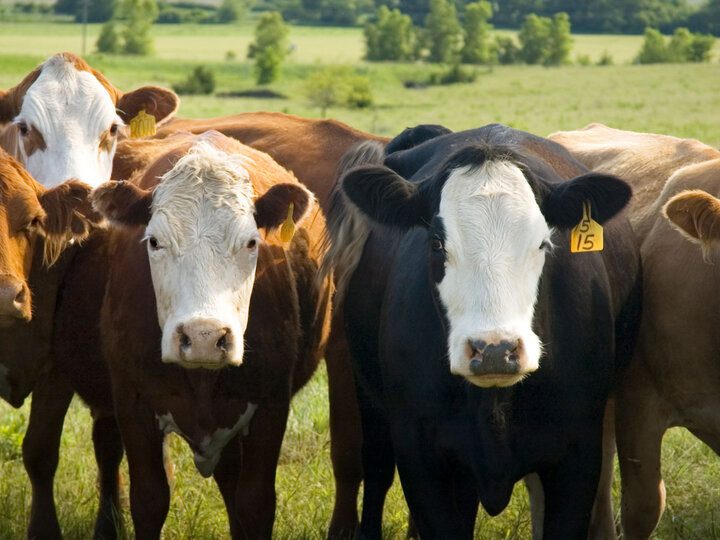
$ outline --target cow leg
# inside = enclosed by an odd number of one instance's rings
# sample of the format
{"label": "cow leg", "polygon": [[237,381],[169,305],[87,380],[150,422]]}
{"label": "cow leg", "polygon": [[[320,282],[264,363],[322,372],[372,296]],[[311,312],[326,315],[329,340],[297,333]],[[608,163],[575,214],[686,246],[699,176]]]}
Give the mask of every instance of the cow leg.
{"label": "cow leg", "polygon": [[616,397],[616,434],[622,486],[622,523],[625,540],[647,539],[657,525],[664,509],[665,499],[665,489],[661,474],[661,442],[669,420],[669,412],[666,405],[653,386],[648,374],[640,373],[639,362],[634,361]]}
{"label": "cow leg", "polygon": [[237,515],[236,502],[235,497],[238,489],[240,472],[242,463],[242,448],[239,436],[235,436],[225,447],[222,451],[219,461],[213,473],[214,478],[217,484],[224,501],[228,515],[231,534],[232,538],[238,538],[242,537],[240,523]]}
{"label": "cow leg", "polygon": [[242,465],[236,495],[236,508],[239,521],[240,533],[237,538],[251,539],[271,539],[276,504],[275,483],[276,470],[289,411],[289,401],[284,403],[260,404],[251,422],[249,434],[242,439]]}
{"label": "cow leg", "polygon": [[455,474],[441,463],[428,464],[418,450],[416,433],[411,422],[403,422],[402,425],[396,425],[394,431],[396,435],[394,439],[398,470],[403,489],[420,538],[472,539],[474,526],[478,507],[478,496],[471,484],[467,482],[467,478]]}
{"label": "cow leg", "polygon": [[335,539],[352,538],[358,525],[357,503],[359,488],[362,478],[362,436],[360,416],[357,402],[351,357],[344,331],[342,312],[338,310],[332,323],[331,332],[325,354],[328,378],[331,444],[331,454],[336,490],[335,503],[327,538]]}
{"label": "cow leg", "polygon": [[164,464],[163,433],[159,430],[155,414],[146,404],[141,403],[138,396],[127,395],[127,391],[121,393],[121,388],[130,388],[132,384],[114,386],[115,407],[119,426],[128,461],[130,480],[130,504],[136,539],[141,540],[159,538],[163,524],[169,509],[169,489]]}
{"label": "cow leg", "polygon": [[614,514],[612,506],[612,487],[614,467],[615,445],[615,402],[613,397],[607,401],[603,424],[602,459],[602,465],[600,478],[592,513],[588,538],[592,540],[615,540],[617,537]]}
{"label": "cow leg", "polygon": [[362,390],[358,394],[360,406],[362,427],[362,449],[364,484],[362,515],[360,524],[356,538],[364,540],[380,540],[382,536],[382,521],[383,509],[386,495],[392,484],[395,472],[395,457],[391,441],[390,429],[381,411],[367,404],[367,400],[362,398]]}
{"label": "cow leg", "polygon": [[532,473],[524,476],[524,481],[528,494],[531,517],[532,531],[532,540],[542,540],[543,536],[543,525],[545,509],[544,493],[542,483],[537,473]]}
{"label": "cow leg", "polygon": [[32,495],[30,518],[28,529],[28,538],[44,539],[61,537],[61,532],[56,513],[53,495],[53,482],[58,463],[60,442],[65,416],[73,395],[73,391],[68,381],[53,369],[39,381],[33,391],[29,423],[22,445],[23,461],[31,483]]}
{"label": "cow leg", "polygon": [[116,420],[114,416],[110,414],[94,411],[93,415],[94,421],[92,434],[97,465],[99,473],[100,505],[93,537],[108,540],[116,538],[122,528],[121,515],[119,511],[119,468],[123,453],[123,446]]}
{"label": "cow leg", "polygon": [[[557,538],[583,540],[587,538],[592,510],[599,480],[602,456],[601,433],[602,419],[598,417],[597,421],[588,419],[588,424],[585,429],[593,431],[592,435],[575,442],[575,448],[568,457],[550,469],[539,471],[545,499],[545,513],[543,523],[543,538],[552,539]],[[597,428],[593,429],[592,422],[597,423]]]}

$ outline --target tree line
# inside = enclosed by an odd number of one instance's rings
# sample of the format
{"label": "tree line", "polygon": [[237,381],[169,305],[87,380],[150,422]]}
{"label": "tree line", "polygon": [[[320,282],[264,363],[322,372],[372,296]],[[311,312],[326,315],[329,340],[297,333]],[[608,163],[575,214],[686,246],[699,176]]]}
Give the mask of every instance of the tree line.
{"label": "tree line", "polygon": [[[565,12],[572,22],[575,31],[597,33],[642,33],[647,26],[668,33],[682,26],[692,31],[720,35],[720,0],[708,0],[697,6],[686,0],[587,0],[580,2],[573,0],[493,0],[492,5],[492,23],[499,28],[519,28],[530,13],[543,17],[553,17],[556,13]],[[291,23],[361,26],[374,21],[378,8],[384,6],[390,11],[395,10],[410,17],[414,25],[423,25],[432,8],[432,0],[223,0],[216,6],[185,0],[174,2],[159,0],[157,23],[229,23],[243,18],[249,10],[280,12],[285,20]],[[56,13],[75,15],[78,21],[82,20],[84,3],[87,2],[87,17],[89,22],[104,22],[112,18],[120,0],[57,0],[53,7]],[[451,0],[461,22],[476,14],[466,6],[477,3],[469,0]]]}

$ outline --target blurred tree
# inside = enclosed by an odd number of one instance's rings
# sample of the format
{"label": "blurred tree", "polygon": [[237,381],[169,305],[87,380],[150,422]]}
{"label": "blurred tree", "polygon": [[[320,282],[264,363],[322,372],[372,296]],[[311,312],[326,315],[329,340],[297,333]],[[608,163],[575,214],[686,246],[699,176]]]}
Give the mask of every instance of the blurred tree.
{"label": "blurred tree", "polygon": [[430,11],[425,20],[424,39],[429,51],[428,61],[435,62],[451,63],[459,53],[462,35],[461,27],[457,17],[455,6],[447,0],[430,0]]}
{"label": "blurred tree", "polygon": [[397,9],[390,10],[385,6],[381,6],[377,12],[377,23],[366,25],[364,32],[366,47],[366,59],[372,61],[390,60],[395,61],[407,61],[415,58],[417,34],[409,16],[403,14]]}
{"label": "blurred tree", "polygon": [[288,53],[287,39],[289,32],[289,28],[284,22],[282,16],[279,12],[267,12],[262,15],[255,28],[255,41],[249,45],[248,58],[255,58],[255,71],[257,84],[266,84],[275,80],[279,73],[280,65]]}
{"label": "blurred tree", "polygon": [[497,53],[494,42],[491,39],[490,33],[492,29],[492,25],[487,22],[492,16],[492,5],[487,1],[481,1],[467,4],[465,13],[464,34],[464,42],[461,51],[462,62],[474,64],[491,64],[497,62]]}

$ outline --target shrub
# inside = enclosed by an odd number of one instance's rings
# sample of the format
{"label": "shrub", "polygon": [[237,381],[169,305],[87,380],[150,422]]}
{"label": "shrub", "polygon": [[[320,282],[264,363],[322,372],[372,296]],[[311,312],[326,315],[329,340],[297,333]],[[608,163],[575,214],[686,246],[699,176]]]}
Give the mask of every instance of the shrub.
{"label": "shrub", "polygon": [[397,9],[390,10],[385,6],[381,6],[377,11],[377,22],[366,26],[364,30],[366,49],[365,59],[373,61],[391,60],[395,61],[412,60],[416,57],[416,49],[417,33],[409,16],[403,14]]}
{"label": "shrub", "polygon": [[658,30],[649,27],[645,29],[643,44],[636,60],[641,64],[645,64],[667,62],[669,57],[667,46],[665,44],[663,37]]}
{"label": "shrub", "polygon": [[461,27],[457,17],[455,5],[447,0],[430,0],[430,11],[425,19],[424,39],[429,50],[428,61],[447,63],[452,61],[459,54],[461,38]]}
{"label": "shrub", "polygon": [[371,106],[373,102],[373,98],[368,77],[360,75],[347,67],[339,66],[333,66],[311,72],[306,80],[306,92],[312,105],[321,109],[321,116],[325,117],[328,108],[340,105],[352,108],[365,108]]}
{"label": "shrub", "polygon": [[282,15],[278,12],[268,12],[263,14],[255,28],[255,41],[251,43],[248,52],[248,58],[255,58],[255,64],[254,68],[257,84],[266,84],[275,80],[279,73],[280,65],[288,53],[287,37],[289,33],[289,29],[283,20]]}
{"label": "shrub", "polygon": [[191,73],[186,80],[173,86],[173,89],[179,94],[213,94],[215,87],[215,83],[214,72],[210,69],[204,66],[197,66]]}
{"label": "shrub", "polygon": [[459,83],[469,83],[474,81],[477,77],[477,72],[474,70],[462,68],[459,62],[453,62],[446,71],[431,74],[428,84],[435,85],[447,85]]}
{"label": "shrub", "polygon": [[119,54],[122,50],[122,45],[120,41],[120,36],[117,28],[117,24],[114,20],[110,20],[103,25],[96,43],[97,50],[102,53]]}
{"label": "shrub", "polygon": [[496,36],[495,46],[496,44],[497,55],[499,63],[505,65],[514,64],[521,62],[521,51],[519,47],[512,37],[508,36]]}
{"label": "shrub", "polygon": [[481,1],[467,4],[465,13],[464,36],[464,43],[461,52],[462,61],[466,63],[477,64],[491,64],[497,62],[497,52],[493,42],[490,39],[490,32],[493,26],[487,22],[492,16],[492,5],[488,2],[483,0]]}

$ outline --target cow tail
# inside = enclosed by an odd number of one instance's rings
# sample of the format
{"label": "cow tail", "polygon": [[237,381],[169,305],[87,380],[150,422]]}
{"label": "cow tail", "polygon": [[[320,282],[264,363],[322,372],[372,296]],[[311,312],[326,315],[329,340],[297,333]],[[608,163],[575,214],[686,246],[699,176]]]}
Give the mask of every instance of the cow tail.
{"label": "cow tail", "polygon": [[384,158],[384,145],[377,141],[367,140],[356,143],[342,157],[338,165],[335,184],[329,196],[329,206],[326,218],[326,232],[323,239],[323,250],[325,254],[320,269],[321,278],[334,273],[335,292],[335,304],[339,305],[353,272],[360,260],[369,231],[368,223],[364,217],[347,198],[342,189],[342,182],[346,173],[353,168],[367,164],[381,164]]}

